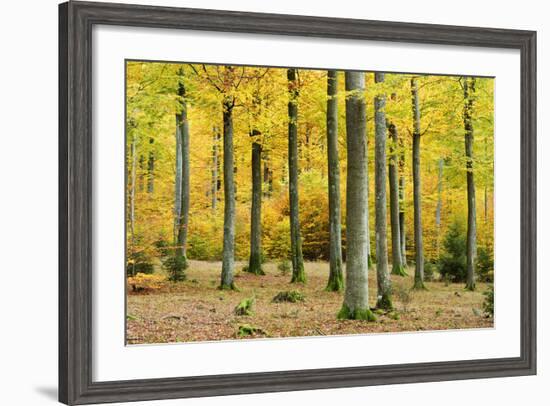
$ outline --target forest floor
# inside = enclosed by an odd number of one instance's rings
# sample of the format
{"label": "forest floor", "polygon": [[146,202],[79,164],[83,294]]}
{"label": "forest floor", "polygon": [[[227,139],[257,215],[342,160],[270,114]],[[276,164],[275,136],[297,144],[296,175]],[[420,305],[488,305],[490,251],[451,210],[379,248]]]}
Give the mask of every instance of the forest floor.
{"label": "forest floor", "polygon": [[[427,291],[412,291],[414,269],[408,268],[408,277],[392,276],[395,311],[384,314],[378,314],[375,322],[337,320],[336,316],[342,305],[343,293],[324,292],[328,276],[328,263],[318,262],[305,262],[307,284],[290,284],[290,274],[282,275],[274,263],[263,264],[266,275],[258,276],[240,271],[244,262],[237,263],[235,281],[239,291],[222,291],[218,289],[221,262],[189,261],[186,281],[173,284],[162,282],[138,292],[128,286],[127,309],[127,343],[133,344],[223,340],[240,338],[314,336],[476,328],[491,328],[494,320],[483,316],[484,291],[489,288],[489,284],[479,283],[475,292],[464,291],[463,284],[447,284],[443,282],[426,282]],[[296,290],[303,294],[305,301],[276,303],[272,300],[279,292]],[[237,316],[233,310],[244,299],[254,297],[253,314],[248,316]],[[376,301],[376,290],[375,269],[369,271],[369,294],[372,308]]]}

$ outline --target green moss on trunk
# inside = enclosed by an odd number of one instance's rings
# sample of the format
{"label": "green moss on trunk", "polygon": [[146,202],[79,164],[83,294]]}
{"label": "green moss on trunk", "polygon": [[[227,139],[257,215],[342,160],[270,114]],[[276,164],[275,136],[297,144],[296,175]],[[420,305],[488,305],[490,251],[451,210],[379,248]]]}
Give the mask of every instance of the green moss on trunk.
{"label": "green moss on trunk", "polygon": [[304,269],[302,264],[295,272],[293,271],[292,277],[291,279],[291,283],[306,283],[306,277]]}
{"label": "green moss on trunk", "polygon": [[228,285],[229,284],[224,284],[223,281],[219,287],[220,290],[228,290],[239,291],[239,290],[236,286],[234,282]]}
{"label": "green moss on trunk", "polygon": [[476,282],[467,282],[466,287],[465,285],[465,290],[471,291],[475,291],[476,288],[475,283]]}
{"label": "green moss on trunk", "polygon": [[342,272],[340,267],[337,267],[329,276],[329,278],[325,291],[334,292],[338,292],[343,290],[344,288],[344,281]]}
{"label": "green moss on trunk", "polygon": [[261,254],[259,253],[253,253],[255,254],[251,254],[248,267],[243,268],[243,271],[256,275],[265,275],[265,273],[262,268],[261,263]]}
{"label": "green moss on trunk", "polygon": [[423,281],[419,279],[415,278],[415,280],[414,284],[412,288],[414,290],[427,290],[427,289]]}
{"label": "green moss on trunk", "polygon": [[391,273],[392,275],[403,276],[403,277],[408,276],[408,273],[406,271],[404,266],[400,266],[396,264],[393,264]]}
{"label": "green moss on trunk", "polygon": [[352,310],[344,303],[337,316],[338,319],[343,320],[362,320],[371,322],[376,321],[376,317],[372,311],[368,308],[362,309],[356,309]]}
{"label": "green moss on trunk", "polygon": [[377,309],[381,309],[386,310],[388,311],[393,309],[393,306],[391,298],[389,294],[385,294],[378,298],[378,300],[376,306]]}

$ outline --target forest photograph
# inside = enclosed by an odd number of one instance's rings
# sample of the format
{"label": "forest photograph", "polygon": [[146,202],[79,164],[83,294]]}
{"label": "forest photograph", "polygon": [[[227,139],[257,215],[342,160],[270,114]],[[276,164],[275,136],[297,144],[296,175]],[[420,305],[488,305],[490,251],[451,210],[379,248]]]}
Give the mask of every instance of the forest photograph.
{"label": "forest photograph", "polygon": [[184,342],[493,328],[494,316],[494,78],[450,75],[162,62],[129,60],[125,61],[126,107],[125,127],[126,343],[130,345]]}

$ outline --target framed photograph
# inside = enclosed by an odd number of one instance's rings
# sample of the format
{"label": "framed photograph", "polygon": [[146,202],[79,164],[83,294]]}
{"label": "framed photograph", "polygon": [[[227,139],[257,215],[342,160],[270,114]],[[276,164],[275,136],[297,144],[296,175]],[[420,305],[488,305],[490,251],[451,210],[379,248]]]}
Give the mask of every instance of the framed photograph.
{"label": "framed photograph", "polygon": [[67,405],[527,375],[536,374],[536,32],[526,31],[69,1],[59,6],[59,400]]}

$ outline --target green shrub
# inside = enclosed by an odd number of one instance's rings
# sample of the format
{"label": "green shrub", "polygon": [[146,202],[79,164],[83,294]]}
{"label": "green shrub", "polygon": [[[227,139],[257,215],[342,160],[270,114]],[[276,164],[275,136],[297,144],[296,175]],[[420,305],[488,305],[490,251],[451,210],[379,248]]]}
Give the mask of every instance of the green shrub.
{"label": "green shrub", "polygon": [[487,291],[483,292],[483,293],[485,297],[483,304],[483,308],[484,312],[487,317],[493,317],[494,315],[494,288],[492,285]]}
{"label": "green shrub", "polygon": [[182,256],[177,256],[173,255],[166,258],[163,263],[163,266],[166,270],[168,274],[168,280],[173,282],[177,282],[182,281],[186,279],[185,270],[188,267],[186,257]]}
{"label": "green shrub", "polygon": [[437,265],[434,262],[428,261],[424,263],[424,280],[430,282],[435,280],[436,278]]}
{"label": "green shrub", "polygon": [[305,301],[305,298],[303,294],[298,291],[282,291],[284,292],[280,292],[273,298],[272,302],[277,303],[286,302],[295,303],[299,301]]}
{"label": "green shrub", "polygon": [[289,274],[291,267],[290,261],[287,259],[285,259],[281,261],[277,266],[278,269],[283,276]]}
{"label": "green shrub", "polygon": [[127,262],[126,268],[128,276],[134,276],[139,273],[146,274],[152,274],[154,271],[154,266],[151,257],[144,252],[136,252],[132,254],[128,257]]}
{"label": "green shrub", "polygon": [[161,257],[165,257],[169,255],[170,255],[171,248],[170,250],[170,244],[167,240],[162,237],[160,237],[156,242],[155,240],[154,245],[158,253]]}
{"label": "green shrub", "polygon": [[253,306],[255,301],[254,297],[250,297],[252,298],[246,298],[240,301],[240,303],[235,307],[234,311],[235,315],[242,316],[249,316],[253,315]]}
{"label": "green shrub", "polygon": [[238,328],[237,335],[238,337],[242,337],[260,335],[265,335],[265,331],[262,329],[258,327],[247,324],[243,324],[245,325],[240,325]]}
{"label": "green shrub", "polygon": [[445,251],[439,260],[439,272],[443,280],[446,280],[454,282],[464,282],[466,279],[467,268],[466,263],[466,239],[463,225],[460,222],[456,221],[451,224],[445,237],[444,244]]}
{"label": "green shrub", "polygon": [[492,247],[479,247],[477,253],[477,268],[478,280],[481,282],[493,282],[494,259]]}

